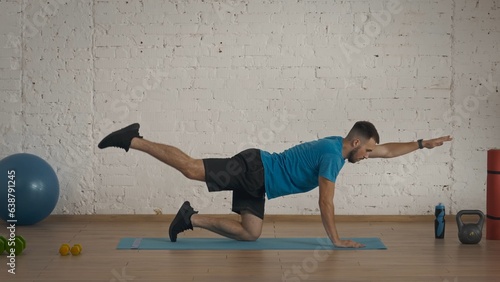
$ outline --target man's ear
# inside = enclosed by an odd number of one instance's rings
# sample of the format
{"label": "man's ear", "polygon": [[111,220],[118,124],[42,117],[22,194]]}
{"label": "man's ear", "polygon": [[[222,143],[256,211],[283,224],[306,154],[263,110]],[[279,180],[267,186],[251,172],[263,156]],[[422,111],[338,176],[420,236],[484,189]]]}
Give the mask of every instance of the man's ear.
{"label": "man's ear", "polygon": [[353,148],[355,148],[359,146],[360,144],[361,146],[361,140],[357,138],[355,138],[354,140],[353,138],[352,144]]}

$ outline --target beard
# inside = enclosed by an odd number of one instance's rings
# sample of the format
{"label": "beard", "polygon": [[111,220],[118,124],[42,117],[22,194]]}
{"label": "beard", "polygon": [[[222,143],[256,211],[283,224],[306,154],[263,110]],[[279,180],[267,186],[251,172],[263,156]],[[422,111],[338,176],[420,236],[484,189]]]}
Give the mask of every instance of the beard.
{"label": "beard", "polygon": [[348,153],[348,154],[347,158],[350,163],[356,163],[357,161],[354,157],[357,152],[358,152],[359,148],[356,148],[354,149]]}

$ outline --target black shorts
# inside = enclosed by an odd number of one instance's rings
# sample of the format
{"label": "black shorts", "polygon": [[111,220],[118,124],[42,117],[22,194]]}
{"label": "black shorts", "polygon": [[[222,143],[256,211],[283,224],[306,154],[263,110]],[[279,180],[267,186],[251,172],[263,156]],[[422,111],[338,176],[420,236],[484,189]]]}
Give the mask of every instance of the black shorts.
{"label": "black shorts", "polygon": [[233,190],[232,211],[239,214],[245,210],[262,219],[264,218],[265,192],[264,170],[259,149],[247,149],[230,158],[213,158],[203,159],[205,170],[205,181],[210,192]]}

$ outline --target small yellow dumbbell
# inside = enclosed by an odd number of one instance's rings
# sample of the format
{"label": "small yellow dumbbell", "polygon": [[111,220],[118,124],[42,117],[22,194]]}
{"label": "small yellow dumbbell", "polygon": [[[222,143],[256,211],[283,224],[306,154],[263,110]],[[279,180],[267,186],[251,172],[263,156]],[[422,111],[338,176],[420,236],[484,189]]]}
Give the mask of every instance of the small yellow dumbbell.
{"label": "small yellow dumbbell", "polygon": [[62,244],[59,249],[59,251],[60,255],[65,256],[69,255],[71,247],[69,246],[71,245],[66,244]]}
{"label": "small yellow dumbbell", "polygon": [[82,250],[82,248],[80,244],[75,244],[72,248],[71,246],[71,250],[70,250],[72,255],[75,256],[80,255],[80,254]]}

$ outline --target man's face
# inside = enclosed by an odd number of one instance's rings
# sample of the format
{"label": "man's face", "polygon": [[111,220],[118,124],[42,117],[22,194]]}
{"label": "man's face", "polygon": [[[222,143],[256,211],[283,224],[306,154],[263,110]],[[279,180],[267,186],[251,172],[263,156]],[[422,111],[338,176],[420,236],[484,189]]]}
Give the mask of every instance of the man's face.
{"label": "man's face", "polygon": [[376,145],[376,143],[374,139],[373,138],[366,141],[363,143],[361,140],[357,139],[353,141],[355,146],[348,154],[347,158],[350,163],[355,163],[360,161],[369,157],[370,152],[372,152]]}

